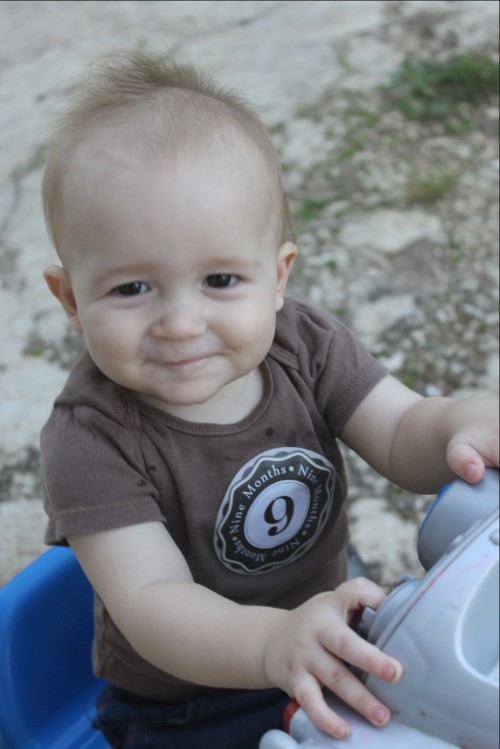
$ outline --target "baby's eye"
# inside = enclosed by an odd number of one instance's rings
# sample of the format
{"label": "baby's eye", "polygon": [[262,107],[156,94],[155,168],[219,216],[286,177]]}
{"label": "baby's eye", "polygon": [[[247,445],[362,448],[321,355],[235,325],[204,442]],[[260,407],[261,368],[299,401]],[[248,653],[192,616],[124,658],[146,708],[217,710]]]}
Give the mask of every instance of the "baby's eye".
{"label": "baby's eye", "polygon": [[222,274],[212,274],[208,276],[205,280],[206,285],[212,288],[227,288],[234,285],[238,281],[238,277],[234,275],[230,274],[220,273]]}
{"label": "baby's eye", "polygon": [[146,293],[149,289],[149,287],[146,283],[139,281],[135,281],[118,286],[114,291],[117,294],[123,296],[133,296]]}

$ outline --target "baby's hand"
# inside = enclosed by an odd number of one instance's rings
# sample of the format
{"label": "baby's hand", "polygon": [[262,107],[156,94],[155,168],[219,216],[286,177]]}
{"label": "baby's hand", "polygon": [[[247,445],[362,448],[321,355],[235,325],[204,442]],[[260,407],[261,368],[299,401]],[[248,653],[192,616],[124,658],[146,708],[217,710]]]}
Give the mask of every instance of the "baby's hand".
{"label": "baby's hand", "polygon": [[499,467],[499,411],[498,400],[491,398],[470,398],[454,402],[449,412],[446,430],[449,437],[447,447],[447,459],[449,467],[458,476],[471,483],[476,483],[483,478],[485,467]]}
{"label": "baby's hand", "polygon": [[267,636],[264,654],[264,667],[270,682],[284,689],[290,696],[295,698],[318,728],[338,738],[345,738],[349,732],[349,725],[328,707],[323,697],[322,687],[328,688],[376,726],[383,726],[390,720],[390,711],[373,696],[345,664],[349,664],[391,683],[397,682],[403,672],[400,664],[357,635],[349,625],[354,615],[367,606],[377,609],[385,596],[379,586],[361,577],[343,584],[333,592],[317,595],[293,611],[282,611]]}

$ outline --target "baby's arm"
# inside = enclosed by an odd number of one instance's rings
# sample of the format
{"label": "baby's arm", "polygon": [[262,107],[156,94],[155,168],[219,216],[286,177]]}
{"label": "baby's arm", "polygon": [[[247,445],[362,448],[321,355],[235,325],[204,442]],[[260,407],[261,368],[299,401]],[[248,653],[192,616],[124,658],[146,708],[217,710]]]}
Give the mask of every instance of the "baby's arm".
{"label": "baby's arm", "polygon": [[434,493],[455,475],[475,484],[483,477],[485,467],[499,466],[499,408],[497,399],[479,397],[459,399],[445,398],[422,398],[391,377],[386,377],[371,392],[355,411],[345,426],[342,435],[343,441],[381,473],[399,485],[411,491],[423,493]]}
{"label": "baby's arm", "polygon": [[385,596],[379,587],[367,580],[358,579],[340,586],[335,592],[318,595],[292,612],[268,607],[238,605],[195,583],[185,560],[162,524],[151,522],[110,531],[71,537],[70,542],[94,588],[102,599],[115,623],[137,652],[160,669],[200,685],[228,688],[258,688],[279,687],[298,700],[315,723],[325,731],[338,736],[346,735],[348,727],[324,702],[320,685],[327,686],[377,726],[389,721],[389,712],[344,665],[345,661],[388,681],[396,681],[401,673],[400,665],[358,636],[348,625],[353,613],[367,605],[376,608]]}

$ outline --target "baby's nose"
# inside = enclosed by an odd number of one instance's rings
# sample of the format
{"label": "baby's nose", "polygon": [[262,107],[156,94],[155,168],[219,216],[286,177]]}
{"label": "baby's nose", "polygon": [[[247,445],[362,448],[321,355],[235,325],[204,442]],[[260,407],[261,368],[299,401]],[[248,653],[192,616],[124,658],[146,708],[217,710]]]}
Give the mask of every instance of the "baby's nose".
{"label": "baby's nose", "polygon": [[160,311],[151,328],[151,336],[158,338],[167,338],[173,340],[180,340],[188,338],[198,337],[204,333],[207,327],[202,304],[195,299],[182,295],[174,300],[170,300],[162,304]]}

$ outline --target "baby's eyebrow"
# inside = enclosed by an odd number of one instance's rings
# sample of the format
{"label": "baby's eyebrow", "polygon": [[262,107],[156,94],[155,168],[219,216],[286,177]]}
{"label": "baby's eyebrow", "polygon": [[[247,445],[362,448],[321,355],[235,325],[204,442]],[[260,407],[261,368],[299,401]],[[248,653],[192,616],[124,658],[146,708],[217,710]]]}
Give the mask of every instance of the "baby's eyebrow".
{"label": "baby's eyebrow", "polygon": [[260,258],[254,259],[238,256],[215,256],[210,258],[207,264],[211,266],[224,268],[224,267],[236,270],[239,269],[256,269],[262,266],[262,262]]}
{"label": "baby's eyebrow", "polygon": [[110,284],[120,283],[124,283],[128,281],[139,281],[153,272],[153,267],[149,264],[137,264],[127,264],[106,268],[96,274],[92,282],[92,286],[99,288],[104,287]]}

